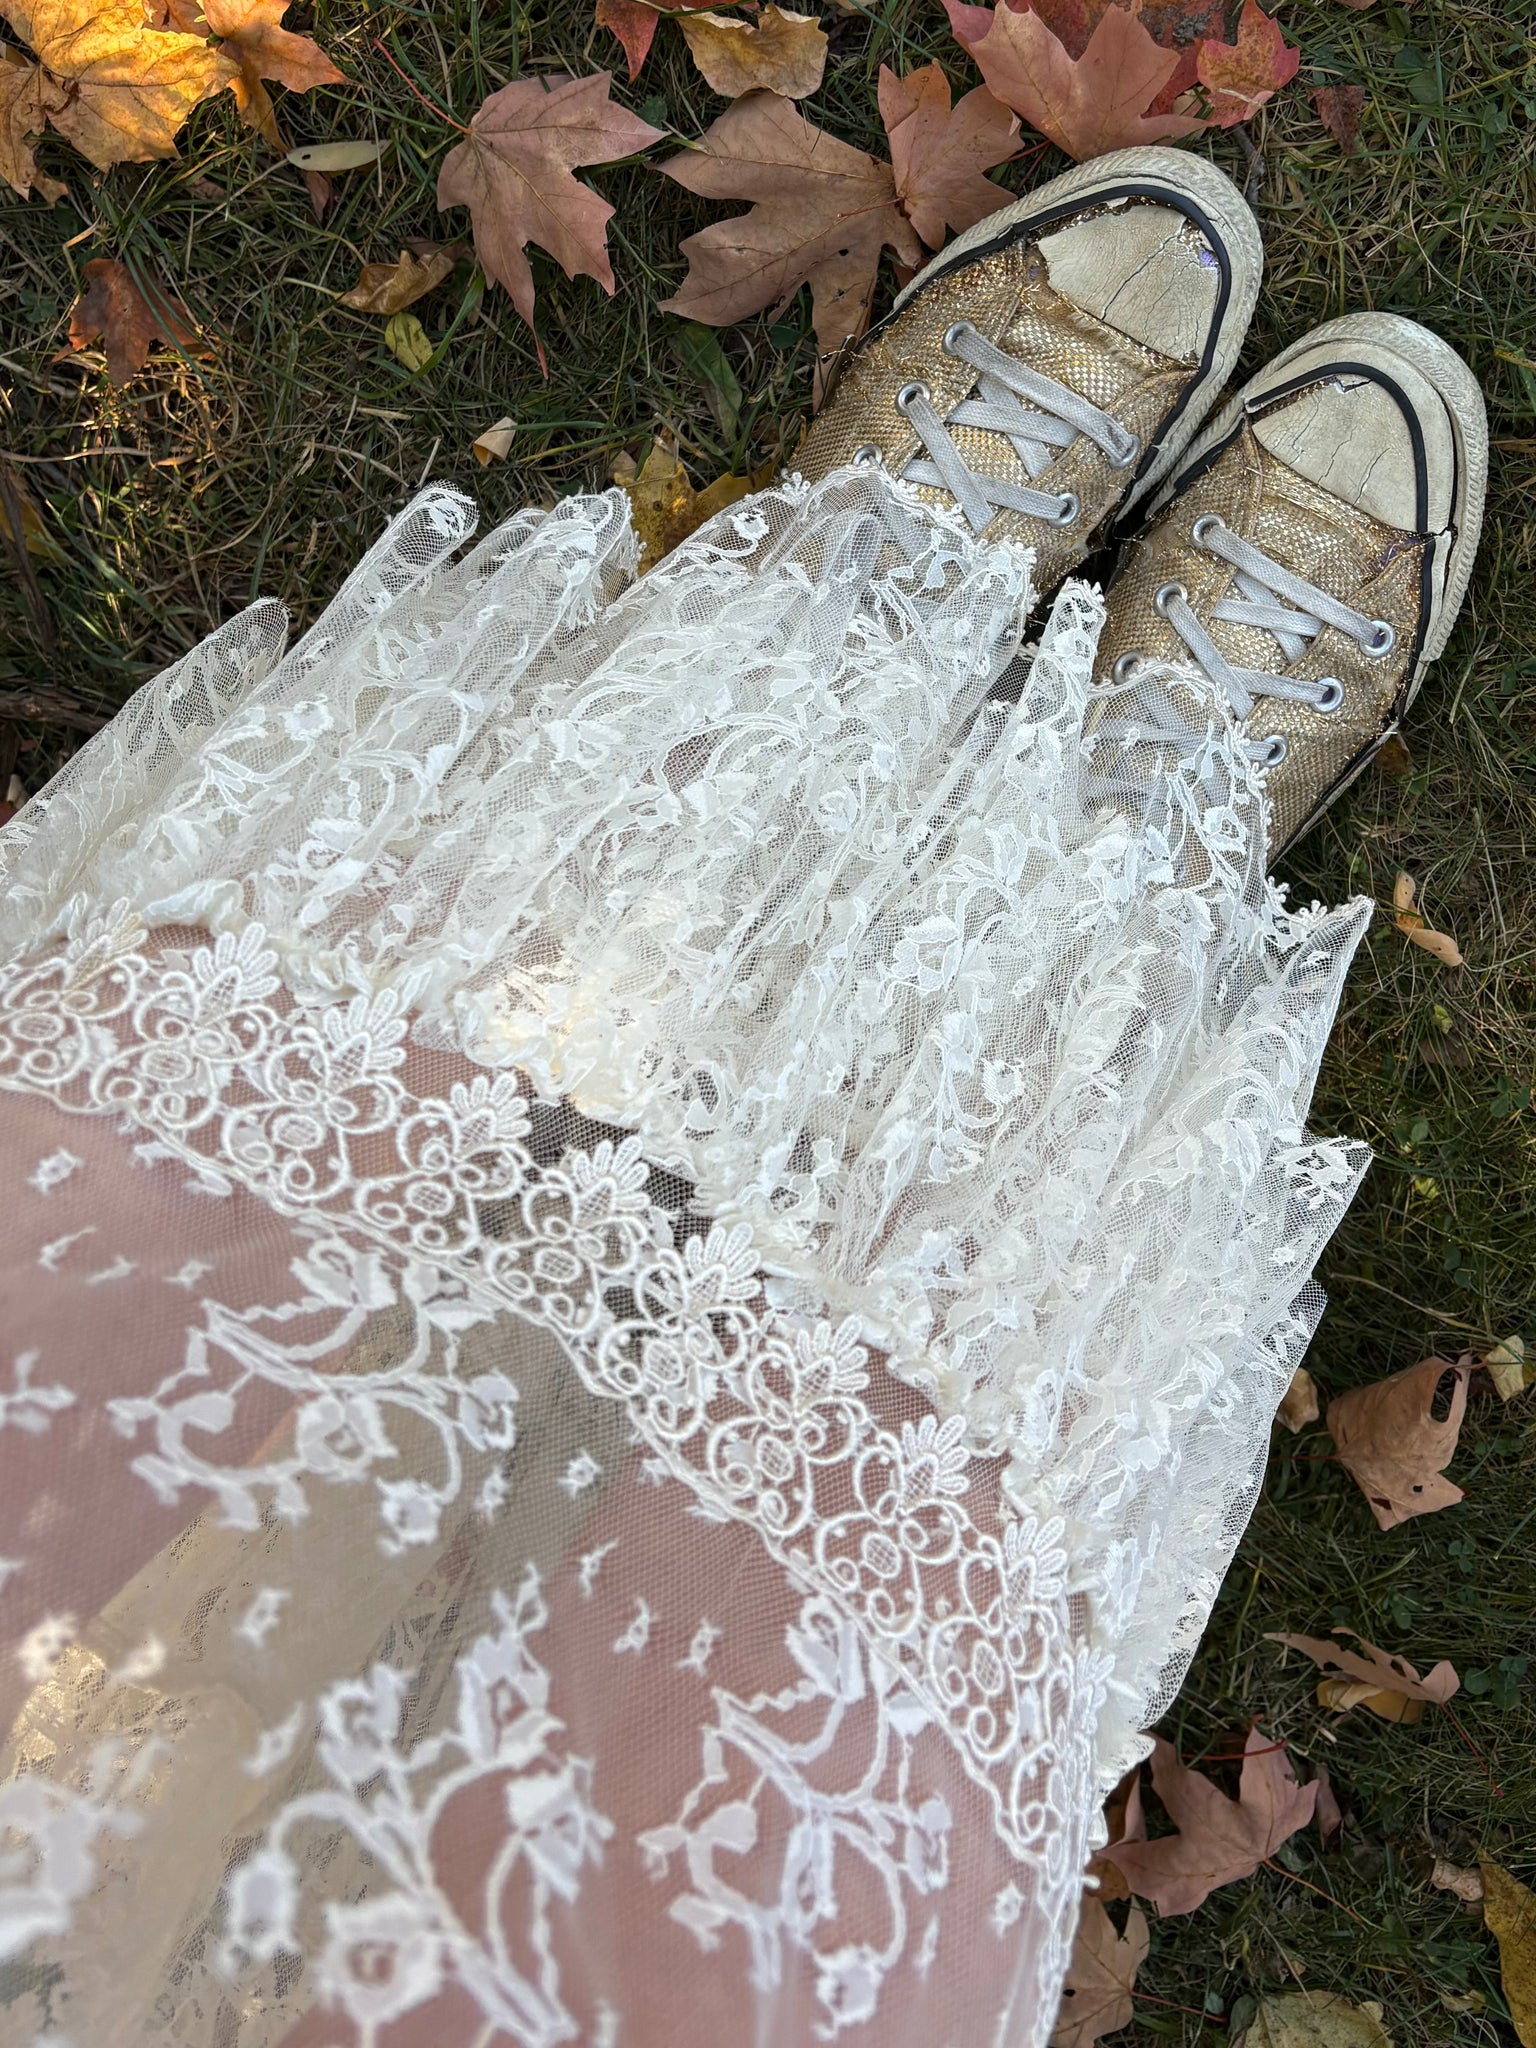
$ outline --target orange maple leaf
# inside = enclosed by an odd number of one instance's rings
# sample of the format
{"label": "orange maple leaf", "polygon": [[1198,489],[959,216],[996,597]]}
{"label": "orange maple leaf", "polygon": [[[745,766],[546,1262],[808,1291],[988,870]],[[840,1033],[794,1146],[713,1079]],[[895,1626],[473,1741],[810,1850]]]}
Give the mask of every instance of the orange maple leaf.
{"label": "orange maple leaf", "polygon": [[932,63],[901,79],[882,64],[878,82],[878,104],[890,143],[892,167],[898,200],[918,234],[933,248],[941,246],[946,228],[960,233],[1005,202],[1006,195],[983,174],[1017,154],[1018,120],[984,87],[975,88],[952,107],[950,84],[940,64]]}
{"label": "orange maple leaf", "polygon": [[648,54],[661,18],[656,7],[645,4],[645,0],[597,0],[595,20],[597,26],[608,28],[622,44],[628,65],[628,76],[632,82],[639,74]]}
{"label": "orange maple leaf", "polygon": [[1234,45],[1212,38],[1199,42],[1196,64],[1197,77],[1209,96],[1209,118],[1216,126],[1229,127],[1243,121],[1294,77],[1300,64],[1300,50],[1286,46],[1278,24],[1264,13],[1255,0],[1245,0]]}
{"label": "orange maple leaf", "polygon": [[140,0],[0,0],[0,12],[35,54],[48,83],[35,89],[41,97],[25,110],[28,120],[36,108],[97,167],[175,154],[175,138],[195,105],[227,84],[227,68],[213,47],[199,36],[152,28]]}

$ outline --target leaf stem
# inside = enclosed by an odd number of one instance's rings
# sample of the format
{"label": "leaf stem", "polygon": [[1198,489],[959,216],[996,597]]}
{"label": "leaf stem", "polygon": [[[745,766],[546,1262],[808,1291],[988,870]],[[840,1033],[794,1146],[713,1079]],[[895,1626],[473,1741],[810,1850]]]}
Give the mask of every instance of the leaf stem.
{"label": "leaf stem", "polygon": [[1367,1928],[1371,1924],[1326,1890],[1296,1873],[1290,1871],[1270,1858],[1264,1858],[1262,1863],[1265,1867],[1313,1892],[1331,1905],[1342,1911],[1359,1925]]}
{"label": "leaf stem", "polygon": [[468,136],[470,129],[440,108],[413,80],[387,47],[381,37],[375,37],[372,45],[403,81],[411,92],[440,119],[461,134]]}

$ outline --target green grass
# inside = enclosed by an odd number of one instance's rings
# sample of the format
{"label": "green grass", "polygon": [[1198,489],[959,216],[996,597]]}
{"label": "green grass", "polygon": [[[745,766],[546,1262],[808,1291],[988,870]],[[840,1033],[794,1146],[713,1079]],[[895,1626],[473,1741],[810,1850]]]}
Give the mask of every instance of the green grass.
{"label": "green grass", "polygon": [[[461,483],[490,518],[608,476],[614,456],[669,423],[703,481],[791,447],[808,405],[812,357],[803,305],[722,336],[744,398],[727,435],[658,303],[679,280],[678,239],[716,213],[641,164],[588,174],[614,205],[615,298],[535,257],[549,378],[504,296],[481,295],[469,264],[416,310],[441,348],[432,368],[411,378],[383,347],[381,322],[335,305],[363,260],[394,256],[405,237],[467,233],[467,215],[435,213],[435,172],[460,123],[496,85],[534,68],[615,66],[618,49],[578,4],[529,10],[442,0],[412,8],[338,0],[289,17],[315,29],[357,85],[282,103],[294,141],[377,134],[393,144],[379,172],[350,173],[321,225],[296,175],[236,123],[227,99],[197,112],[177,161],[96,175],[59,143],[44,156],[72,192],[59,206],[0,204],[0,439],[45,510],[58,557],[36,563],[36,592],[0,585],[0,687],[51,681],[103,710],[255,594],[278,593],[304,624],[391,513],[428,474]],[[1269,270],[1245,365],[1319,320],[1367,305],[1421,317],[1465,352],[1489,393],[1495,449],[1488,529],[1468,611],[1413,714],[1406,774],[1370,773],[1288,863],[1302,898],[1363,892],[1386,904],[1399,867],[1416,875],[1426,913],[1466,951],[1463,971],[1441,968],[1378,919],[1357,965],[1319,1089],[1316,1124],[1366,1137],[1378,1160],[1323,1269],[1333,1301],[1309,1361],[1327,1391],[1518,1330],[1536,1344],[1536,1145],[1529,1094],[1536,1077],[1536,599],[1530,493],[1536,466],[1536,74],[1531,0],[1424,0],[1357,13],[1329,0],[1282,0],[1280,18],[1305,55],[1300,81],[1252,125]],[[1509,2041],[1491,1939],[1452,1899],[1421,1882],[1425,1854],[1487,1852],[1536,1877],[1535,1399],[1504,1411],[1484,1389],[1474,1400],[1453,1469],[1466,1503],[1383,1536],[1319,1430],[1278,1441],[1265,1494],[1169,1729],[1189,1756],[1227,1752],[1252,1715],[1332,1774],[1349,1810],[1340,1847],[1299,1836],[1281,1871],[1220,1891],[1198,1914],[1156,1926],[1134,2038],[1217,2044],[1237,2030],[1253,1997],[1300,1983],[1380,2000],[1398,2046]],[[1413,1730],[1317,1710],[1306,1670],[1262,1640],[1266,1630],[1324,1630],[1339,1621],[1411,1656],[1491,1677]],[[59,356],[83,263],[96,254],[128,257],[181,294],[214,346],[206,362],[162,354],[122,392],[107,386],[94,357]],[[971,82],[936,0],[889,0],[836,25],[827,82],[809,111],[840,137],[879,149],[875,73],[936,57]],[[720,111],[665,28],[642,82],[617,96],[687,137]],[[1305,88],[1331,81],[1367,85],[1362,157],[1345,160],[1314,118]],[[69,748],[62,727],[22,727],[22,777],[34,787]],[[520,424],[511,461],[482,472],[468,444],[504,412]],[[1043,144],[1001,175],[1020,190],[1062,168]],[[1242,181],[1249,161],[1230,134],[1206,145]]]}

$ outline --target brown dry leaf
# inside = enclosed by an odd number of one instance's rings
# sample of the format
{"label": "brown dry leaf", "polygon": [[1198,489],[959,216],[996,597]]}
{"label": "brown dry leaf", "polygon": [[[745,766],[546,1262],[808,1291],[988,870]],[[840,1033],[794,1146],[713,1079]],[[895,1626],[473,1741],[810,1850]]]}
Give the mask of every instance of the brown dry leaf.
{"label": "brown dry leaf", "polygon": [[1463,965],[1463,956],[1452,938],[1430,927],[1422,915],[1415,907],[1416,885],[1412,877],[1404,872],[1398,875],[1394,888],[1395,927],[1413,942],[1447,965],[1458,966]]}
{"label": "brown dry leaf", "polygon": [[806,282],[811,286],[814,325],[823,354],[862,332],[867,323],[882,247],[915,266],[923,247],[898,206],[891,167],[817,129],[792,104],[776,95],[757,92],[735,103],[707,130],[698,147],[672,158],[660,168],[688,189],[705,197],[754,201],[749,213],[707,227],[681,244],[690,266],[681,288],[662,308],[716,327],[783,304]]}
{"label": "brown dry leaf", "polygon": [[362,312],[390,315],[407,308],[442,283],[454,269],[455,257],[451,250],[437,249],[420,258],[403,249],[396,263],[364,263],[356,286],[338,298],[338,303]]}
{"label": "brown dry leaf", "polygon": [[[1313,1660],[1323,1674],[1317,1689],[1319,1703],[1340,1713],[1360,1704],[1383,1719],[1411,1724],[1421,1719],[1426,1704],[1444,1704],[1460,1689],[1460,1679],[1451,1662],[1442,1659],[1421,1677],[1416,1668],[1404,1658],[1387,1653],[1356,1635],[1359,1650],[1353,1652],[1331,1641],[1302,1634],[1273,1633],[1264,1639],[1295,1648]],[[1335,1633],[1352,1635],[1355,1631],[1341,1630]]]}
{"label": "brown dry leaf", "polygon": [[[1340,1462],[1360,1484],[1379,1526],[1385,1531],[1410,1518],[1457,1504],[1463,1491],[1441,1475],[1455,1451],[1465,1407],[1472,1359],[1465,1355],[1455,1363],[1433,1356],[1389,1378],[1335,1397],[1328,1405],[1326,1420]],[[1438,1420],[1433,1410],[1446,1375],[1455,1375],[1446,1414]]]}
{"label": "brown dry leaf", "polygon": [[472,451],[482,467],[494,460],[504,460],[509,453],[516,431],[516,423],[510,416],[504,416],[480,434],[471,444]]}
{"label": "brown dry leaf", "polygon": [[20,473],[9,465],[0,466],[0,539],[7,539],[15,546],[23,547],[29,556],[56,562],[64,559],[64,552],[48,531],[43,515],[34,501]]}
{"label": "brown dry leaf", "polygon": [[701,491],[694,490],[673,443],[657,436],[639,469],[626,454],[615,464],[613,477],[630,499],[632,521],[642,544],[641,572],[652,567],[710,517],[758,487],[757,478],[723,475]]}
{"label": "brown dry leaf", "polygon": [[1256,0],[1246,0],[1239,18],[1236,43],[1229,45],[1217,38],[1202,39],[1197,49],[1196,76],[1208,95],[1208,118],[1217,126],[1230,127],[1248,118],[1296,75],[1300,62],[1300,50],[1286,45],[1277,23],[1263,13]]}
{"label": "brown dry leaf", "polygon": [[300,175],[304,183],[317,220],[323,221],[325,214],[335,197],[335,185],[333,180],[321,170],[301,170]]}
{"label": "brown dry leaf", "polygon": [[233,68],[203,36],[151,28],[141,0],[0,0],[0,12],[32,50],[58,91],[57,102],[46,107],[48,121],[98,167],[174,154],[175,137],[198,102],[227,85]]}
{"label": "brown dry leaf", "polygon": [[1428,1880],[1433,1887],[1448,1891],[1469,1905],[1480,1905],[1484,1897],[1484,1879],[1479,1870],[1456,1865],[1443,1858],[1435,1856]]}
{"label": "brown dry leaf", "polygon": [[1187,115],[1148,112],[1182,66],[1179,52],[1160,48],[1142,21],[1124,8],[1112,5],[1099,17],[1080,56],[1074,56],[1033,9],[1018,11],[1004,3],[990,10],[955,0],[944,0],[955,35],[974,60],[992,94],[1079,161],[1119,148],[1191,136],[1206,124]]}
{"label": "brown dry leaf", "polygon": [[63,87],[18,50],[7,46],[0,48],[0,176],[23,198],[36,189],[51,205],[68,190],[66,185],[39,172],[34,151],[50,115],[63,107],[67,96]]}
{"label": "brown dry leaf", "polygon": [[1134,2016],[1133,1985],[1149,1948],[1149,1927],[1139,1907],[1131,1906],[1123,1935],[1118,1932],[1100,1900],[1090,1895],[1084,1900],[1054,2030],[1050,2038],[1051,2048],[1088,2048],[1104,2036],[1129,2025]]}
{"label": "brown dry leaf", "polygon": [[524,251],[530,241],[554,256],[569,277],[588,274],[611,295],[615,286],[606,247],[606,225],[615,209],[572,174],[574,167],[612,161],[647,148],[664,134],[609,100],[610,73],[579,78],[520,79],[491,94],[473,118],[467,135],[443,160],[437,186],[437,207],[468,206],[472,216],[475,251],[487,275],[507,289],[519,314],[532,326],[535,297],[533,273]]}
{"label": "brown dry leaf", "polygon": [[[1358,85],[1315,88],[1311,95],[1318,116],[1345,156],[1360,154],[1359,125],[1366,98],[1365,89]],[[1392,763],[1381,758],[1394,745],[1406,757],[1407,749],[1392,735],[1378,752],[1378,763],[1393,773],[1407,773],[1407,764],[1400,770]]]}
{"label": "brown dry leaf", "polygon": [[1316,1990],[1294,1992],[1262,1999],[1246,2032],[1234,2040],[1231,2048],[1301,2048],[1392,2048],[1391,2038],[1382,2025],[1383,2009],[1377,2002],[1357,2004],[1334,1992]]}
{"label": "brown dry leaf", "polygon": [[161,339],[188,353],[205,353],[185,306],[160,288],[153,291],[153,303],[142,293],[126,265],[114,259],[93,259],[84,266],[85,289],[72,309],[69,332],[70,344],[78,352],[100,337],[104,344],[109,377],[119,385],[144,367],[153,343]]}
{"label": "brown dry leaf", "polygon": [[1237,1800],[1229,1799],[1208,1777],[1182,1764],[1170,1743],[1158,1736],[1151,1763],[1154,1788],[1180,1832],[1156,1840],[1115,1844],[1100,1853],[1117,1864],[1134,1893],[1152,1900],[1162,1916],[1194,1911],[1217,1886],[1249,1876],[1286,1840],[1312,1818],[1317,1796],[1316,1784],[1299,1785],[1282,1746],[1273,1743],[1256,1727],[1248,1734]]}
{"label": "brown dry leaf", "polygon": [[1298,1366],[1277,1411],[1277,1420],[1293,1433],[1298,1433],[1303,1427],[1318,1420],[1321,1410],[1315,1381],[1305,1367]]}
{"label": "brown dry leaf", "polygon": [[345,84],[346,79],[311,37],[283,29],[280,22],[291,0],[201,0],[202,15],[209,31],[221,39],[220,54],[233,68],[229,83],[244,124],[258,129],[277,149],[285,149],[265,82],[276,82],[298,93],[324,85]]}
{"label": "brown dry leaf", "polygon": [[1097,1882],[1099,1900],[1129,1899],[1130,1889],[1117,1865],[1105,1855],[1107,1847],[1121,1842],[1142,1841],[1147,1839],[1141,1793],[1141,1772],[1138,1764],[1125,1774],[1105,1801],[1104,1814],[1108,1832],[1106,1845],[1090,1857],[1087,1874]]}
{"label": "brown dry leaf", "polygon": [[939,249],[947,229],[959,234],[997,208],[1007,197],[984,173],[1017,155],[1018,119],[983,86],[969,92],[952,109],[950,83],[940,64],[931,63],[902,79],[882,64],[878,84],[878,107],[888,135],[897,197],[913,226],[930,248]]}
{"label": "brown dry leaf", "polygon": [[1375,755],[1375,764],[1379,769],[1397,779],[1405,778],[1412,772],[1413,760],[1409,749],[1399,733],[1392,733],[1385,739]]}
{"label": "brown dry leaf", "polygon": [[762,88],[792,99],[806,98],[821,86],[829,41],[814,17],[788,12],[768,3],[751,20],[708,12],[682,13],[677,19],[694,61],[707,84],[719,95],[732,99]]}
{"label": "brown dry leaf", "polygon": [[1493,1347],[1482,1362],[1501,1401],[1506,1404],[1520,1395],[1528,1384],[1529,1372],[1523,1339],[1517,1335],[1512,1335]]}
{"label": "brown dry leaf", "polygon": [[1498,1941],[1502,1987],[1515,2031],[1524,2048],[1536,2048],[1536,1894],[1494,1862],[1486,1858],[1479,1861],[1484,1884],[1484,1918]]}
{"label": "brown dry leaf", "polygon": [[1332,1785],[1331,1776],[1326,1766],[1319,1764],[1315,1772],[1317,1794],[1314,1816],[1321,1842],[1327,1848],[1342,1832],[1344,1816],[1343,1809]]}
{"label": "brown dry leaf", "polygon": [[648,54],[661,18],[657,9],[641,0],[597,0],[595,22],[597,26],[608,28],[619,40],[625,53],[630,81],[638,76]]}

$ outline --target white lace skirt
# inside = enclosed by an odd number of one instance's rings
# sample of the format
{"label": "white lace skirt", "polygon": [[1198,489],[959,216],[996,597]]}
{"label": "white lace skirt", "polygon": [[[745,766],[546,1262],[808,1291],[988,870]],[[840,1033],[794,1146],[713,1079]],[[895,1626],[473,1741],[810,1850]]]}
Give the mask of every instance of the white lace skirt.
{"label": "white lace skirt", "polygon": [[1264,874],[1262,788],[1223,715],[1188,678],[1089,694],[1099,599],[1070,585],[1027,650],[1028,562],[936,523],[877,470],[748,499],[642,578],[619,493],[522,513],[464,554],[472,508],[444,489],[417,498],[290,653],[277,606],[256,605],[144,690],[0,836],[5,1321],[14,1363],[0,1383],[1,1954],[14,1962],[0,2042],[499,2048],[789,2048],[830,2037],[879,2048],[1034,2048],[1050,2034],[1098,1802],[1176,1689],[1258,1485],[1272,1413],[1322,1306],[1310,1270],[1362,1172],[1362,1150],[1304,1132],[1311,1085],[1366,907],[1290,912]]}

